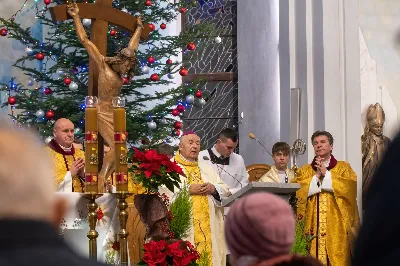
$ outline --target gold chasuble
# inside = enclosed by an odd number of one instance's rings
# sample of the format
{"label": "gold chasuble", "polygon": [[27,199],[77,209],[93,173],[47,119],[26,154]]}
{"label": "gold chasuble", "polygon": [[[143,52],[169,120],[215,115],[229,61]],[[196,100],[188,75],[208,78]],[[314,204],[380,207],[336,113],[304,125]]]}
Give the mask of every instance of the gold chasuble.
{"label": "gold chasuble", "polygon": [[[47,147],[45,148],[49,153],[52,158],[55,172],[55,180],[58,187],[63,180],[66,174],[69,170],[72,164],[76,159],[80,157],[80,158],[85,159],[85,155],[83,151],[79,149],[75,149],[73,145],[71,146],[71,150],[64,150],[53,138],[49,143]],[[80,180],[79,176],[74,176],[76,177],[72,177],[72,192],[83,192],[84,186],[83,182]]]}
{"label": "gold chasuble", "polygon": [[[211,233],[210,218],[208,197],[200,195],[192,195],[193,208],[192,213],[193,217],[194,243],[196,246],[197,251],[201,254],[208,254],[209,261],[207,265],[212,265],[212,248]],[[204,182],[201,176],[200,169],[197,162],[190,162],[185,160],[177,153],[174,159],[178,163],[182,166],[187,179],[189,185],[194,184],[203,184]]]}
{"label": "gold chasuble", "polygon": [[322,189],[319,193],[308,196],[311,181],[316,173],[315,158],[312,164],[301,167],[292,183],[299,183],[301,187],[297,194],[298,202],[297,215],[303,215],[306,220],[305,233],[313,232],[316,237],[311,243],[310,251],[311,255],[317,258],[326,265],[339,266],[351,266],[351,246],[358,228],[359,220],[356,198],[357,192],[357,176],[349,164],[343,161],[337,161],[332,155],[327,169],[331,175],[333,193]]}

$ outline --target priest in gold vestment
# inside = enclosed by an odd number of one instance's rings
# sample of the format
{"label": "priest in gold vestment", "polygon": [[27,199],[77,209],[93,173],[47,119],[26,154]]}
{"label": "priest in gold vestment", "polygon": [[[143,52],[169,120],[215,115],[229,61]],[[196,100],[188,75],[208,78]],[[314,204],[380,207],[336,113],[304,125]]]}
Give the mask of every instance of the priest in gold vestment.
{"label": "priest in gold vestment", "polygon": [[[197,160],[200,149],[200,138],[193,132],[187,132],[182,136],[179,146],[179,150],[175,156],[174,159],[183,170],[185,176],[181,176],[181,187],[185,184],[189,185],[189,191],[192,196],[193,206],[193,216],[192,227],[186,240],[194,244],[201,255],[207,254],[209,259],[207,265],[222,266],[226,266],[226,249],[223,225],[224,225],[224,208],[220,206],[221,199],[230,195],[229,188],[220,178],[212,167],[205,163]],[[165,192],[173,202],[174,197],[173,193],[168,190]],[[175,191],[176,195],[180,191]]]}
{"label": "priest in gold vestment", "polygon": [[53,134],[54,138],[49,143],[46,149],[53,160],[55,175],[55,181],[57,185],[57,191],[64,192],[83,192],[84,186],[83,177],[84,179],[84,160],[85,156],[83,151],[79,148],[75,148],[73,144],[74,140],[74,125],[69,119],[61,118],[54,123]]}
{"label": "priest in gold vestment", "polygon": [[311,140],[316,156],[311,164],[305,165],[299,169],[295,178],[292,182],[301,184],[301,189],[297,192],[298,204],[297,212],[305,217],[306,221],[305,232],[315,234],[316,238],[311,243],[310,251],[311,255],[317,258],[326,265],[339,266],[351,266],[351,246],[354,239],[359,222],[357,203],[356,199],[357,189],[357,177],[349,163],[342,161],[337,161],[331,153],[333,148],[333,137],[329,132],[323,131],[317,131],[312,135]]}

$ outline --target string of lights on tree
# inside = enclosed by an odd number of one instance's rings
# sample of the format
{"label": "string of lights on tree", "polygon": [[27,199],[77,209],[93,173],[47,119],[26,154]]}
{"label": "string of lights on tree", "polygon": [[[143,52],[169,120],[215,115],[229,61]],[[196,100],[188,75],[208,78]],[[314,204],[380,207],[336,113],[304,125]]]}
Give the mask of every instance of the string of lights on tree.
{"label": "string of lights on tree", "polygon": [[[12,109],[22,109],[27,111],[16,115],[12,112],[11,117],[20,125],[35,126],[45,138],[50,133],[54,119],[60,118],[62,114],[78,125],[76,132],[79,135],[84,127],[84,107],[83,100],[87,92],[88,70],[88,58],[86,52],[76,38],[73,22],[69,21],[54,24],[49,17],[49,6],[65,4],[65,0],[54,1],[48,0],[26,0],[18,11],[8,19],[0,18],[0,35],[18,40],[25,45],[25,56],[17,60],[14,65],[30,77],[25,85],[12,80],[13,87],[8,84],[3,84],[3,91],[7,91],[9,95],[7,104],[12,106]],[[127,123],[130,140],[138,141],[142,140],[156,142],[163,140],[172,141],[170,137],[180,136],[183,125],[179,118],[189,108],[193,105],[203,106],[205,102],[202,91],[193,89],[200,81],[183,84],[164,92],[157,92],[157,86],[170,84],[177,74],[184,76],[188,75],[188,69],[175,59],[179,54],[193,51],[201,46],[200,37],[213,29],[213,25],[200,23],[178,36],[163,36],[163,32],[179,14],[183,14],[196,5],[196,1],[183,1],[176,3],[165,1],[150,1],[138,0],[136,4],[129,0],[113,1],[113,7],[136,16],[142,14],[144,22],[148,23],[151,30],[150,38],[142,43],[137,55],[138,64],[133,82],[125,76],[121,94],[130,99],[127,103]],[[16,22],[20,13],[31,3],[35,10],[35,18],[39,19],[41,24],[51,29],[43,42],[33,36],[30,28],[24,29]],[[128,32],[109,25],[108,55],[114,54],[127,45],[131,36]],[[150,110],[146,110],[146,102],[163,100]],[[91,19],[83,19],[82,23],[89,34],[91,23]],[[29,67],[24,63],[36,61],[39,67]],[[143,91],[149,86],[153,89],[152,93]],[[78,1],[77,2],[93,3],[96,1]]]}

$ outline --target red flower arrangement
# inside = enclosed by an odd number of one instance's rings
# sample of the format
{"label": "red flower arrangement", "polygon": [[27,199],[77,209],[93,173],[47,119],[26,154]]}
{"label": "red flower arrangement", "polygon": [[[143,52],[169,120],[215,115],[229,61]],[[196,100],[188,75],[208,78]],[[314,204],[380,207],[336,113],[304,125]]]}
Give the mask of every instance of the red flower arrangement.
{"label": "red flower arrangement", "polygon": [[174,186],[179,187],[179,183],[180,179],[179,175],[183,174],[181,167],[175,162],[170,160],[166,155],[157,153],[156,150],[148,150],[142,153],[139,149],[134,149],[134,154],[132,158],[133,164],[131,169],[134,173],[134,177],[137,182],[142,183],[143,187],[144,187],[154,192],[156,192],[160,186],[165,185],[170,191],[174,192]]}
{"label": "red flower arrangement", "polygon": [[195,249],[191,243],[187,241],[179,240],[175,242],[169,243],[166,240],[154,241],[153,240],[148,243],[144,245],[144,256],[142,261],[137,265],[160,266],[167,266],[171,265],[176,266],[195,266],[199,265],[195,262],[200,258],[199,254]]}

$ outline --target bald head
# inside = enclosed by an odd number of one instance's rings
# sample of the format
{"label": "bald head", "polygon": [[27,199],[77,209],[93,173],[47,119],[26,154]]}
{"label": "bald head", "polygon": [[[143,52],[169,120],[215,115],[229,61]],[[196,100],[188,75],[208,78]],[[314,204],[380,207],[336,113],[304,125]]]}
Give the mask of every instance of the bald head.
{"label": "bald head", "polygon": [[59,118],[55,123],[53,128],[53,132],[54,140],[59,144],[64,147],[69,147],[73,144],[74,140],[74,124],[69,120],[65,118]]}
{"label": "bald head", "polygon": [[4,119],[0,118],[1,122],[0,129],[0,200],[0,218],[23,219],[48,220],[52,220],[55,201],[55,185],[53,180],[53,176],[51,160],[40,145],[39,138],[25,131],[17,130],[11,126],[3,124]]}
{"label": "bald head", "polygon": [[185,159],[194,161],[197,160],[198,155],[200,150],[200,137],[195,134],[188,134],[190,135],[185,135],[181,137],[179,147],[179,151],[180,153]]}

